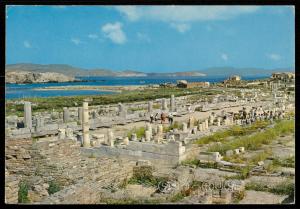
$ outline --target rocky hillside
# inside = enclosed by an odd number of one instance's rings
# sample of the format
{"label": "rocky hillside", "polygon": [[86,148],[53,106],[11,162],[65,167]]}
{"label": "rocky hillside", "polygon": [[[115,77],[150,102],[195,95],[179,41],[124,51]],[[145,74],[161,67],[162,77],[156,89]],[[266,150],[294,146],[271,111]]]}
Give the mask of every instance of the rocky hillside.
{"label": "rocky hillside", "polygon": [[144,73],[132,70],[116,71],[105,69],[86,69],[74,67],[69,65],[57,64],[44,65],[27,63],[20,63],[18,64],[14,64],[6,65],[5,70],[7,72],[17,72],[22,71],[38,73],[52,72],[59,73],[69,76],[78,76],[82,77],[91,76],[108,76],[125,77],[144,76],[148,76]]}
{"label": "rocky hillside", "polygon": [[38,83],[57,82],[73,82],[77,80],[74,77],[68,76],[58,73],[49,72],[41,73],[33,72],[19,71],[17,72],[6,72],[6,74],[5,79],[6,83],[15,83],[19,84],[24,83]]}

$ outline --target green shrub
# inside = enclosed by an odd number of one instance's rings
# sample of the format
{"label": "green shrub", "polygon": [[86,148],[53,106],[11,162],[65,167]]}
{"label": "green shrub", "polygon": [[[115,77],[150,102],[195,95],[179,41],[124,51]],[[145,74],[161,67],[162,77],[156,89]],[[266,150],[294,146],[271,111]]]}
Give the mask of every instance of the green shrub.
{"label": "green shrub", "polygon": [[283,159],[275,158],[273,161],[273,165],[277,166],[286,167],[290,167],[295,168],[295,156],[293,156]]}
{"label": "green shrub", "polygon": [[271,188],[270,190],[269,188],[269,192],[271,192],[275,194],[281,195],[285,195],[294,196],[294,189],[295,185],[294,183],[289,181],[285,181],[285,182],[280,183],[282,184],[276,185],[277,186]]}
{"label": "green shrub", "polygon": [[243,127],[234,125],[234,126],[227,130],[223,131],[219,131],[209,136],[206,136],[201,138],[196,141],[194,142],[199,145],[206,144],[213,142],[224,142],[226,138],[227,138],[231,136],[243,136],[248,135],[256,131],[260,128],[265,128],[270,123],[267,121],[256,121],[256,122],[249,126]]}
{"label": "green shrub", "polygon": [[136,133],[137,137],[137,138],[141,138],[145,136],[145,127],[136,128],[135,126],[135,128],[127,133],[127,137],[130,138],[132,137],[130,136],[134,133]]}
{"label": "green shrub", "polygon": [[259,183],[249,182],[251,183],[247,183],[245,186],[245,189],[248,190],[261,191],[268,192],[268,190],[269,190],[267,185],[264,185]]}
{"label": "green shrub", "polygon": [[184,124],[177,122],[179,121],[175,121],[173,124],[167,127],[163,127],[163,131],[165,132],[169,132],[170,130],[177,129],[182,129],[183,125]]}
{"label": "green shrub", "polygon": [[48,193],[50,194],[53,194],[61,190],[61,186],[56,182],[52,181],[50,182],[49,183]]}
{"label": "green shrub", "polygon": [[183,161],[182,160],[181,165],[188,165],[186,166],[190,165],[194,165],[198,167],[200,163],[200,160],[196,159],[191,159],[187,160]]}
{"label": "green shrub", "polygon": [[246,150],[256,150],[262,146],[264,144],[268,144],[273,140],[282,135],[285,134],[293,133],[295,130],[295,126],[294,121],[288,121],[284,120],[284,121],[277,122],[274,127],[269,128],[263,132],[259,132],[254,134],[250,136],[247,136],[239,137],[230,141],[225,142],[221,145],[214,145],[209,147],[207,151],[214,152],[219,152],[223,155],[225,154],[227,150],[234,149],[240,147],[245,147]]}
{"label": "green shrub", "polygon": [[19,183],[18,199],[18,203],[28,203],[30,202],[28,196],[28,191],[29,187],[27,182],[26,182],[23,181]]}
{"label": "green shrub", "polygon": [[238,168],[239,172],[239,174],[237,174],[237,179],[241,179],[243,180],[249,177],[250,176],[250,172],[251,168],[250,166],[245,166],[247,167]]}
{"label": "green shrub", "polygon": [[288,195],[288,199],[293,201],[294,197],[295,184],[294,183],[287,180],[273,187],[268,187],[268,185],[264,185],[257,183],[252,182],[245,185],[245,189],[248,190],[252,190],[259,191],[270,192],[279,195]]}
{"label": "green shrub", "polygon": [[264,150],[264,151],[257,154],[253,156],[250,160],[251,163],[256,165],[259,161],[263,161],[271,155],[272,155],[272,151],[270,150]]}

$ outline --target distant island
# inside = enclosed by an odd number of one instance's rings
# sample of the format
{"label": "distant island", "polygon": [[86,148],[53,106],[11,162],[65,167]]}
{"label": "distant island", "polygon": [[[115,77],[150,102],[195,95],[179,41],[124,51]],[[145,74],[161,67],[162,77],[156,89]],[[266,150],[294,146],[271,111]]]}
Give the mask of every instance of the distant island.
{"label": "distant island", "polygon": [[147,73],[131,70],[117,71],[106,69],[86,69],[74,67],[69,65],[59,64],[52,64],[46,65],[26,63],[20,63],[18,64],[12,64],[6,65],[5,69],[6,75],[6,83],[43,83],[50,82],[73,82],[80,81],[79,79],[75,79],[75,77],[104,77],[108,76],[115,77],[145,77],[149,76],[154,77],[179,77],[216,76],[229,76],[234,74],[242,76],[251,76],[264,75],[269,76],[275,72],[294,72],[294,69],[290,68],[280,69],[269,69],[247,68],[221,67],[207,68],[207,69],[191,71],[176,72],[166,73]]}

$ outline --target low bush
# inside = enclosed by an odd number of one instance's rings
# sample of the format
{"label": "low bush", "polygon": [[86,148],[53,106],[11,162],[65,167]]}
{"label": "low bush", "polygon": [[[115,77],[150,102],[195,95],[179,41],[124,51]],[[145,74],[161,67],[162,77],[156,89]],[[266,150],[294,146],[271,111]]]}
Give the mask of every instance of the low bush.
{"label": "low bush", "polygon": [[21,181],[19,184],[18,199],[18,203],[28,203],[30,202],[28,197],[28,193],[29,187],[27,182]]}
{"label": "low bush", "polygon": [[263,132],[259,132],[254,134],[250,136],[247,136],[239,137],[230,141],[225,142],[221,145],[213,145],[209,147],[208,151],[213,152],[219,152],[223,155],[225,154],[227,150],[234,149],[240,147],[245,147],[246,150],[256,150],[262,146],[264,144],[268,144],[279,136],[284,135],[295,132],[295,126],[294,121],[284,120],[285,121],[280,121],[276,123],[274,127],[269,128]]}
{"label": "low bush", "polygon": [[136,128],[135,126],[135,128],[131,130],[127,133],[127,137],[130,138],[132,137],[130,136],[134,133],[136,133],[137,137],[137,138],[141,138],[145,136],[145,127]]}
{"label": "low bush", "polygon": [[61,190],[61,186],[59,185],[60,184],[54,181],[50,181],[49,184],[48,192],[49,194],[53,194]]}

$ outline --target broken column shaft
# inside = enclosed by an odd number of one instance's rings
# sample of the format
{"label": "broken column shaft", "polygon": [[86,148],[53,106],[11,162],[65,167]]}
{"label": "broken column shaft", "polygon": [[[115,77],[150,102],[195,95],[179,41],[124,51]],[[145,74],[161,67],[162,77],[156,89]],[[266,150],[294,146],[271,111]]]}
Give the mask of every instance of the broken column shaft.
{"label": "broken column shaft", "polygon": [[82,124],[83,140],[83,147],[88,147],[86,148],[90,147],[89,129],[89,117],[88,102],[83,102],[83,107]]}

